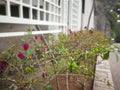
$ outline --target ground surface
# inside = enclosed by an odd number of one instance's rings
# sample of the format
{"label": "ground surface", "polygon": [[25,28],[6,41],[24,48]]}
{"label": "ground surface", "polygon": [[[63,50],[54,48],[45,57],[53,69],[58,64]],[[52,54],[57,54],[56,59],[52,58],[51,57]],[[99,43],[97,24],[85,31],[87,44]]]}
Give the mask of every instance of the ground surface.
{"label": "ground surface", "polygon": [[[117,53],[118,57],[117,56],[116,58],[116,53],[111,53],[110,56],[109,61],[112,75],[113,79],[114,85],[115,90],[120,90],[120,54]],[[117,59],[118,58],[118,61]]]}
{"label": "ground surface", "polygon": [[114,86],[111,73],[110,69],[110,65],[108,60],[104,60],[99,56],[98,55],[97,62],[95,76],[95,78],[94,83],[93,90],[114,90]]}

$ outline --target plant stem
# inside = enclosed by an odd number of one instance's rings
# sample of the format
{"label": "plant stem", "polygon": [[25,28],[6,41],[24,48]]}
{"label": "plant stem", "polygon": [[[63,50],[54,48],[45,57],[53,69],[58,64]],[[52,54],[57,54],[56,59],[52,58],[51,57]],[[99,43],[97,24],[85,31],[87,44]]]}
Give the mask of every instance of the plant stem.
{"label": "plant stem", "polygon": [[[54,70],[54,74],[56,74],[57,73],[55,69],[56,67],[55,68],[55,63],[56,59],[54,59],[55,57],[53,53],[51,52],[51,53],[53,60],[51,60]],[[49,46],[45,38],[44,37],[44,35],[42,35],[44,39],[44,43],[46,44],[49,50],[52,51],[52,50]],[[60,90],[60,88],[57,76],[56,76],[57,88],[57,90]]]}
{"label": "plant stem", "polygon": [[69,90],[69,86],[68,75],[68,71],[66,74],[66,90]]}

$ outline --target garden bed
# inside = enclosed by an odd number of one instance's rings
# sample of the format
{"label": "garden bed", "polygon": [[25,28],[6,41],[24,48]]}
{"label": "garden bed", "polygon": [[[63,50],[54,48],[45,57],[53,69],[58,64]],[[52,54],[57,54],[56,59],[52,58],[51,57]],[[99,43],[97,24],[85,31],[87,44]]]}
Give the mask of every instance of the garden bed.
{"label": "garden bed", "polygon": [[[5,52],[1,54],[0,59],[0,76],[1,74],[0,83],[1,81],[0,86],[1,87],[1,85],[5,85],[1,88],[0,89],[4,89],[5,86],[6,81],[9,81],[6,85],[7,88],[10,88],[7,90],[10,90],[14,88],[16,90],[92,90],[95,73],[96,57],[96,56],[100,55],[105,59],[109,58],[109,53],[111,49],[107,48],[109,47],[109,39],[107,39],[103,33],[94,31],[86,31],[74,32],[70,30],[69,31],[70,35],[66,35],[62,34],[58,35],[59,40],[54,37],[53,35],[45,36],[35,36],[29,35],[30,37],[21,41],[21,44],[18,46],[15,45],[8,50],[4,51]],[[50,40],[49,43],[46,40],[47,37]],[[3,81],[4,79],[5,83]]]}

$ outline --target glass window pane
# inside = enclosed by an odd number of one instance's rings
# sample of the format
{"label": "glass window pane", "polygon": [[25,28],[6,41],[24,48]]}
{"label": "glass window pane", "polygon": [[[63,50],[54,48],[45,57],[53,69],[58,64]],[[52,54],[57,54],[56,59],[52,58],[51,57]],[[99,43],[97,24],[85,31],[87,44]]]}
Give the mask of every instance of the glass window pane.
{"label": "glass window pane", "polygon": [[38,5],[38,0],[32,0],[32,5],[35,7],[39,6]]}
{"label": "glass window pane", "polygon": [[10,8],[11,16],[15,17],[19,17],[19,5],[14,3],[10,3]]}
{"label": "glass window pane", "polygon": [[39,6],[42,10],[44,7],[44,0],[40,0],[40,6]]}
{"label": "glass window pane", "polygon": [[44,20],[44,12],[42,11],[40,11],[40,20]]}
{"label": "glass window pane", "polygon": [[30,4],[30,0],[21,0],[24,2],[22,3]]}
{"label": "glass window pane", "polygon": [[6,1],[2,0],[1,2],[0,0],[0,15],[6,15]]}
{"label": "glass window pane", "polygon": [[37,19],[38,14],[37,16],[37,10],[35,9],[32,10],[33,15],[33,19]]}
{"label": "glass window pane", "polygon": [[49,10],[49,4],[50,3],[46,2],[46,10]]}
{"label": "glass window pane", "polygon": [[30,17],[29,14],[29,8],[24,6],[23,7],[23,17],[25,18],[29,18]]}

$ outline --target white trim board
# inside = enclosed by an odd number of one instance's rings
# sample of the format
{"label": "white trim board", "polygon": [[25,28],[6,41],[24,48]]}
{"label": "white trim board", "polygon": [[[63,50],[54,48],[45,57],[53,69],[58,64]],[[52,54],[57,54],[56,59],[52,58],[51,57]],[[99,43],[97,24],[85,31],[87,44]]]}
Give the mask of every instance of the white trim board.
{"label": "white trim board", "polygon": [[6,23],[19,24],[25,24],[38,25],[44,25],[57,26],[65,26],[67,25],[63,23],[51,22],[45,21],[33,20],[27,19],[17,18],[13,17],[3,16],[0,15],[0,23]]}
{"label": "white trim board", "polygon": [[[28,32],[8,32],[4,33],[0,33],[0,37],[8,37],[21,36],[28,35],[30,33]],[[41,34],[48,34],[59,33],[63,31],[61,30],[51,30],[47,31],[49,30],[46,30],[42,31],[32,31],[31,33],[32,35]]]}

